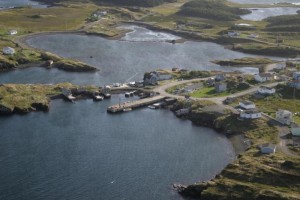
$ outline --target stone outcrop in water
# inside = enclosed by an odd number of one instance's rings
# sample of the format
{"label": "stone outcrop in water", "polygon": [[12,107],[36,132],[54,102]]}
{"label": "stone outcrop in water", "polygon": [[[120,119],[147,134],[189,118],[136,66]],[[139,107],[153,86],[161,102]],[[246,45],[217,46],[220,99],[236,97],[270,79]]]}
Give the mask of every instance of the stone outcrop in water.
{"label": "stone outcrop in water", "polygon": [[62,58],[54,54],[48,52],[44,52],[42,53],[41,54],[41,58],[45,61],[49,61],[49,60],[53,61],[53,64],[50,66],[53,67],[67,71],[78,72],[84,72],[95,71],[98,69],[82,62],[76,60],[70,59]]}

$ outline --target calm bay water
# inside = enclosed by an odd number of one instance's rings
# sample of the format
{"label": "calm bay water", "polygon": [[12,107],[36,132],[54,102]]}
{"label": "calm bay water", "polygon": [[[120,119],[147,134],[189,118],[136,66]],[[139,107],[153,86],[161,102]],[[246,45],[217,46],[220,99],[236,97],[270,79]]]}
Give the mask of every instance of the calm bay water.
{"label": "calm bay water", "polygon": [[48,7],[45,5],[39,4],[39,3],[34,1],[28,0],[0,0],[0,7],[5,9],[7,8],[16,7],[25,6],[29,6],[43,8]]}
{"label": "calm bay water", "polygon": [[268,17],[283,15],[292,15],[297,14],[297,11],[300,10],[300,8],[288,7],[279,7],[275,8],[255,8],[251,9],[252,13],[250,14],[241,16],[242,19],[255,21],[259,21],[264,19]]}
{"label": "calm bay water", "polygon": [[210,129],[192,126],[191,122],[177,119],[170,111],[162,110],[141,109],[127,113],[116,115],[111,115],[106,113],[107,106],[118,102],[118,96],[114,96],[111,100],[96,103],[90,100],[79,101],[75,104],[67,103],[60,100],[53,100],[50,113],[31,113],[25,116],[0,117],[0,124],[1,129],[0,140],[0,199],[11,200],[28,199],[81,199],[108,199],[113,200],[128,199],[132,200],[137,199],[180,199],[179,195],[171,189],[173,183],[192,183],[197,181],[210,179],[235,157],[230,142],[223,136]]}
{"label": "calm bay water", "polygon": [[45,35],[32,38],[27,41],[31,46],[52,52],[65,57],[78,59],[96,67],[101,70],[95,73],[72,73],[56,70],[48,70],[40,68],[32,68],[4,73],[0,74],[0,83],[44,83],[71,82],[79,84],[94,84],[101,85],[114,82],[125,82],[135,80],[141,80],[145,72],[162,68],[170,69],[173,67],[198,70],[218,70],[229,71],[238,70],[253,73],[257,73],[258,69],[249,67],[245,68],[222,67],[209,62],[218,59],[228,59],[246,57],[254,57],[252,55],[236,52],[226,49],[220,45],[208,42],[197,42],[189,41],[173,45],[167,42],[161,41],[178,38],[170,34],[154,32],[143,28],[135,27],[128,27],[135,29],[120,40],[109,40],[101,37],[80,35],[68,34]]}

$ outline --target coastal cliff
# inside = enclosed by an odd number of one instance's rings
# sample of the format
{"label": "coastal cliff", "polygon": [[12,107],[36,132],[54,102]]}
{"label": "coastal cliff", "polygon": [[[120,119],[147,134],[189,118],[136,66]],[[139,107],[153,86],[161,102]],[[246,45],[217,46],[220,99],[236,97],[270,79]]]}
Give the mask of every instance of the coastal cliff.
{"label": "coastal cliff", "polygon": [[243,200],[300,200],[300,158],[296,157],[289,157],[278,151],[274,154],[267,155],[261,154],[258,145],[269,142],[274,144],[278,143],[278,130],[271,121],[263,118],[254,120],[238,120],[237,116],[227,110],[217,109],[215,105],[205,103],[193,102],[187,103],[183,101],[179,102],[173,107],[173,111],[186,107],[190,108],[189,114],[184,117],[190,120],[196,125],[207,126],[227,135],[240,134],[244,135],[245,139],[249,145],[246,151],[238,156],[237,160],[229,164],[218,174],[210,181],[201,182],[186,186],[178,184],[173,185],[176,190],[182,195],[186,197],[190,197],[203,200],[233,200],[231,199]]}

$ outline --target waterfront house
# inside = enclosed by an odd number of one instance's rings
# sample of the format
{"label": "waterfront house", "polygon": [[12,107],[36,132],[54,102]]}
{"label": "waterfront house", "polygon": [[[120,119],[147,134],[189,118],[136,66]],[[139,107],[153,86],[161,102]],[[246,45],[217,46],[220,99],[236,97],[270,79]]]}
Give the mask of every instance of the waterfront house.
{"label": "waterfront house", "polygon": [[254,78],[257,82],[264,82],[272,80],[274,77],[274,75],[270,73],[258,73],[260,74],[256,74],[255,73]]}
{"label": "waterfront house", "polygon": [[276,114],[276,120],[283,124],[288,125],[290,125],[292,121],[293,117],[293,116],[292,112],[291,112],[287,110],[286,110],[281,109],[277,111]]}
{"label": "waterfront house", "polygon": [[15,49],[10,47],[4,47],[3,50],[3,54],[6,55],[13,55],[15,53]]}
{"label": "waterfront house", "polygon": [[247,119],[256,119],[261,117],[262,115],[262,113],[261,112],[254,109],[250,110],[245,110],[240,112],[240,118]]}
{"label": "waterfront house", "polygon": [[264,86],[260,86],[258,90],[256,91],[259,93],[265,95],[270,95],[275,94],[276,90],[273,88]]}
{"label": "waterfront house", "polygon": [[244,101],[239,102],[239,106],[244,109],[248,110],[251,109],[255,109],[256,106],[255,105],[253,102],[244,100]]}
{"label": "waterfront house", "polygon": [[160,81],[172,79],[172,75],[168,73],[153,71],[155,72],[146,73],[144,76],[144,83],[150,85],[156,85],[158,80],[159,81]]}
{"label": "waterfront house", "polygon": [[218,82],[224,81],[226,79],[226,75],[224,74],[217,74],[215,77],[215,81]]}
{"label": "waterfront house", "polygon": [[216,82],[215,85],[215,91],[218,93],[225,92],[227,89],[227,83],[225,82]]}
{"label": "waterfront house", "polygon": [[10,35],[16,35],[18,33],[17,30],[11,30],[7,33]]}
{"label": "waterfront house", "polygon": [[275,153],[276,149],[276,145],[274,144],[267,143],[260,145],[260,149],[261,153],[266,154],[268,154]]}

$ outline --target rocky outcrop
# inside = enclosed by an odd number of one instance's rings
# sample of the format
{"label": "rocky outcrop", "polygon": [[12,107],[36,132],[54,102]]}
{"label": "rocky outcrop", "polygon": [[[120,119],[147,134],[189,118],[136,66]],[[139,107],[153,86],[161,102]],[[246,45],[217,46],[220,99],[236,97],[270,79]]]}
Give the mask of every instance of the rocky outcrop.
{"label": "rocky outcrop", "polygon": [[0,56],[0,72],[3,71],[11,70],[12,69],[16,68],[17,64],[17,63],[1,55]]}
{"label": "rocky outcrop", "polygon": [[34,103],[30,106],[33,106],[31,107],[37,110],[38,111],[49,111],[50,108],[49,103],[49,102],[45,103]]}
{"label": "rocky outcrop", "polygon": [[75,60],[62,58],[54,54],[48,52],[44,52],[42,53],[41,54],[41,59],[45,61],[49,61],[49,60],[53,61],[53,63],[52,67],[54,67],[62,70],[74,72],[86,72],[95,71],[98,69],[82,62]]}
{"label": "rocky outcrop", "polygon": [[14,111],[14,109],[5,105],[1,104],[0,105],[0,115],[5,115],[12,114]]}

